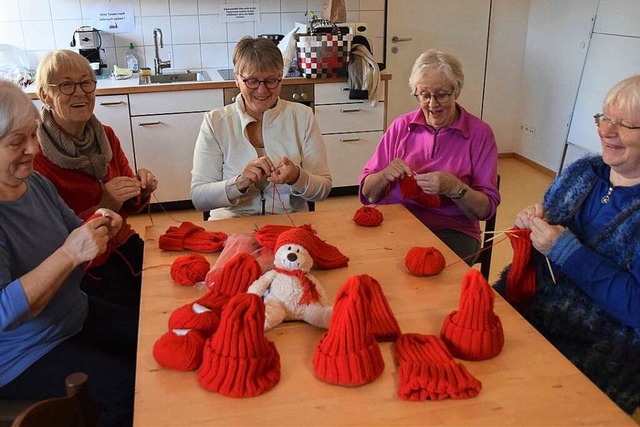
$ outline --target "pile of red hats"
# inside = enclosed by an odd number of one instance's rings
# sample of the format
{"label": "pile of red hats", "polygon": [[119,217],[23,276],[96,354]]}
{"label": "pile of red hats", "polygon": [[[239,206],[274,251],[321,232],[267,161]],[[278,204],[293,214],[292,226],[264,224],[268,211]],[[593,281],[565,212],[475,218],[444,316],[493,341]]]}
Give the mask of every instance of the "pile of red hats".
{"label": "pile of red hats", "polygon": [[179,227],[172,226],[168,228],[166,232],[158,238],[159,248],[165,250],[172,250],[176,251],[187,250],[191,250],[199,252],[216,252],[222,250],[227,237],[226,233],[208,231],[190,222],[182,222]]}

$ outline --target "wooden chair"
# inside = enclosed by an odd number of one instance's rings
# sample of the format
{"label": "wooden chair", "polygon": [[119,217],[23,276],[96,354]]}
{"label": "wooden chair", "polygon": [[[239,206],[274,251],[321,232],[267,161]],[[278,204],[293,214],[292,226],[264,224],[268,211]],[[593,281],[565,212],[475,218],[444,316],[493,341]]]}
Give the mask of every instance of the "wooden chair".
{"label": "wooden chair", "polygon": [[[483,240],[480,254],[474,264],[481,264],[480,270],[483,276],[489,281],[491,260],[493,246],[494,240],[488,240],[494,237],[493,233],[488,234],[486,233],[495,231],[497,211],[496,209],[496,213],[491,217],[485,221],[485,224],[483,236]],[[500,182],[501,178],[498,173],[497,180],[497,189],[500,190]]]}
{"label": "wooden chair", "polygon": [[78,372],[71,374],[65,379],[66,392],[67,396],[60,398],[52,398],[36,402],[22,411],[15,419],[12,424],[13,427],[89,427],[98,426],[98,417],[97,410],[89,400],[86,385],[88,378],[87,374]]}

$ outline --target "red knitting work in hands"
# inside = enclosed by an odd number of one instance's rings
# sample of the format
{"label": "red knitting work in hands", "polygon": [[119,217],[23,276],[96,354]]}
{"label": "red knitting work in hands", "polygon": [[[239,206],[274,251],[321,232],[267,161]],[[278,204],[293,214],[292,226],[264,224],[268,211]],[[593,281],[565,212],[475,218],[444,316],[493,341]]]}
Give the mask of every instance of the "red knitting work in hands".
{"label": "red knitting work in hands", "polygon": [[394,350],[398,367],[398,395],[401,399],[412,401],[454,399],[462,399],[475,397],[482,388],[481,382],[471,375],[462,364],[458,364],[453,358],[442,341],[433,335],[412,334],[402,334],[395,344]]}
{"label": "red knitting work in hands", "polygon": [[[84,270],[85,271],[98,266],[102,265],[106,262],[110,255],[115,249],[117,244],[114,237],[107,242],[107,249],[102,253],[85,265]],[[97,212],[96,212],[84,221],[82,225],[96,218],[102,217],[103,215]]]}
{"label": "red knitting work in hands", "polygon": [[511,243],[513,250],[513,258],[511,268],[507,274],[506,281],[505,298],[511,303],[517,303],[529,298],[535,294],[536,290],[536,274],[533,256],[533,248],[530,236],[531,231],[528,229],[520,229],[514,226],[507,235]]}
{"label": "red knitting work in hands", "polygon": [[414,177],[408,174],[404,179],[400,180],[400,187],[403,199],[408,200],[412,200],[424,207],[433,208],[439,207],[441,203],[440,197],[436,195],[431,195],[424,192],[418,185]]}

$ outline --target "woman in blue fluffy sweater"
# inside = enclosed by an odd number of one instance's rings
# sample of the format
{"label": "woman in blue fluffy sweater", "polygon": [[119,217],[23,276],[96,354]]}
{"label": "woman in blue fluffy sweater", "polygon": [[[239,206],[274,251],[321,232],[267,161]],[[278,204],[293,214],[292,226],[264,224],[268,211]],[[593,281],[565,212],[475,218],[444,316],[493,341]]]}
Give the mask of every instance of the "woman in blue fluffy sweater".
{"label": "woman in blue fluffy sweater", "polygon": [[[594,115],[601,142],[602,155],[584,158],[573,163],[554,181],[544,197],[543,203],[530,206],[518,214],[515,224],[518,228],[531,230],[531,241],[536,251],[536,290],[533,296],[513,306],[586,375],[626,412],[632,413],[640,404],[640,74],[625,79],[611,89],[604,100],[603,113]],[[504,296],[508,267],[495,287]],[[553,283],[544,256],[551,260],[557,284]]]}

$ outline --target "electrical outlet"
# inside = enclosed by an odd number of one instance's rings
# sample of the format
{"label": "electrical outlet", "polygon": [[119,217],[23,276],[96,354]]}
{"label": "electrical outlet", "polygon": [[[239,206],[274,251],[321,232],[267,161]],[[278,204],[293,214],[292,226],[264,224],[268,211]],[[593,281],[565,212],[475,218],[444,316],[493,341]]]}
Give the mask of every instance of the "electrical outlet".
{"label": "electrical outlet", "polygon": [[521,124],[520,127],[522,132],[526,135],[530,137],[535,137],[536,132],[535,127],[525,124]]}

